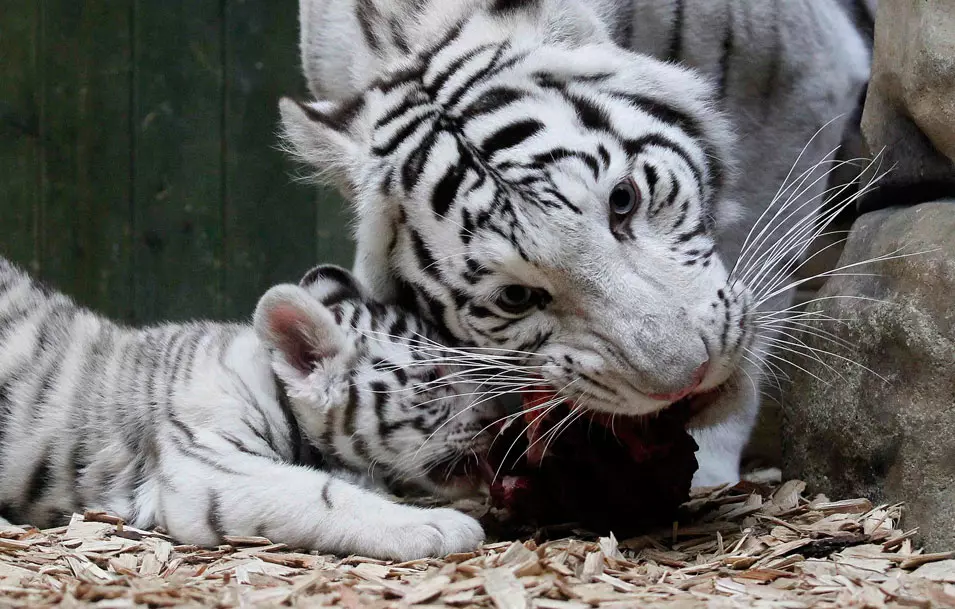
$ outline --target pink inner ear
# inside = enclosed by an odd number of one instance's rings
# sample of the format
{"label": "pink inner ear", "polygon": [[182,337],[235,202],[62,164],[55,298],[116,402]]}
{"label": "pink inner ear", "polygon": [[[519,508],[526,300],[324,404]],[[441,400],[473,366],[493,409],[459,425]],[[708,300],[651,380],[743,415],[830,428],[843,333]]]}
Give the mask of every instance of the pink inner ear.
{"label": "pink inner ear", "polygon": [[317,347],[308,335],[308,329],[314,325],[304,312],[295,307],[287,305],[279,305],[271,310],[269,316],[269,323],[271,331],[278,341],[277,345],[292,365],[305,374],[310,373],[318,359],[324,355],[317,351]]}

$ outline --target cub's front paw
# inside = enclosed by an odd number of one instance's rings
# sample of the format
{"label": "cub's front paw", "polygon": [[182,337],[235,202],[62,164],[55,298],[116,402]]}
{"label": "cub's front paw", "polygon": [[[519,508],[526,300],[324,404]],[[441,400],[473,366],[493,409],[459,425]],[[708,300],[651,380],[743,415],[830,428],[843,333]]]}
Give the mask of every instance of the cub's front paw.
{"label": "cub's front paw", "polygon": [[382,558],[390,558],[403,561],[429,557],[440,557],[452,553],[472,551],[477,548],[484,540],[484,532],[480,524],[473,518],[455,510],[446,508],[428,509],[410,508],[414,512],[404,514],[405,518],[391,522],[390,531],[383,534],[379,541],[382,545]]}
{"label": "cub's front paw", "polygon": [[428,510],[428,516],[432,519],[426,524],[438,529],[441,533],[442,546],[439,552],[442,556],[453,553],[467,552],[476,549],[484,541],[484,531],[478,521],[471,517],[455,510],[446,508]]}

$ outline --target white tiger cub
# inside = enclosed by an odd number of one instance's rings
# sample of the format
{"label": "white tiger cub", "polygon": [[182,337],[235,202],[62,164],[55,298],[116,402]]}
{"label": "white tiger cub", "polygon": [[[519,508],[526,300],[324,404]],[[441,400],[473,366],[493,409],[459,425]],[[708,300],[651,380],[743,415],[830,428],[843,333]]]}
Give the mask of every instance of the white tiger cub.
{"label": "white tiger cub", "polygon": [[[852,18],[865,7],[851,0],[301,0],[302,62],[315,102],[281,104],[288,148],[353,200],[357,218],[355,274],[381,299],[408,302],[461,344],[512,350],[543,370],[546,381],[579,407],[619,414],[648,414],[689,396],[700,407],[691,427],[700,447],[695,486],[735,481],[759,405],[759,384],[773,336],[756,317],[789,307],[792,291],[784,286],[800,253],[797,246],[828,187],[823,170],[812,166],[836,149],[868,76],[868,49]],[[794,169],[785,195],[798,199],[733,271],[752,227]]]}
{"label": "white tiger cub", "polygon": [[297,285],[274,286],[259,301],[252,326],[209,323],[170,324],[141,329],[122,327],[76,305],[66,296],[53,292],[0,258],[0,502],[4,518],[48,527],[77,510],[93,508],[111,511],[137,527],[161,526],[181,542],[208,545],[221,543],[225,535],[260,535],[291,546],[341,554],[353,553],[402,560],[474,549],[484,537],[476,520],[451,509],[426,509],[393,503],[373,488],[384,483],[409,484],[429,492],[453,496],[471,489],[466,467],[489,443],[482,430],[493,407],[472,404],[470,384],[443,382],[444,369],[429,328],[404,311],[372,301],[348,271],[332,266],[318,266]]}

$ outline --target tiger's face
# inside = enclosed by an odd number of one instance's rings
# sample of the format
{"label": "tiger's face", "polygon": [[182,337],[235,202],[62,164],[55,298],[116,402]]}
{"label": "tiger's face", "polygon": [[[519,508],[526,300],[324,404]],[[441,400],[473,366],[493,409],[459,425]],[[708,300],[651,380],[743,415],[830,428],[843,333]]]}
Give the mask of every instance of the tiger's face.
{"label": "tiger's face", "polygon": [[261,299],[256,317],[257,332],[271,350],[272,366],[287,393],[297,420],[311,442],[327,457],[393,488],[415,488],[451,498],[474,490],[492,438],[488,428],[500,414],[495,401],[483,399],[475,389],[474,377],[456,363],[456,355],[434,340],[434,331],[422,320],[392,305],[383,305],[372,299],[346,269],[324,264],[312,270],[298,286],[284,285],[274,287]]}
{"label": "tiger's face", "polygon": [[496,39],[493,30],[467,22],[372,85],[361,97],[342,103],[281,104],[286,135],[295,153],[329,175],[356,203],[359,218],[357,271],[381,297],[411,300],[453,340],[526,356],[525,368],[583,407],[608,413],[647,414],[692,394],[714,390],[737,373],[744,350],[752,340],[751,297],[743,285],[732,281],[717,249],[722,222],[735,214],[720,194],[729,172],[730,128],[712,103],[713,89],[690,71],[602,44],[571,50]]}

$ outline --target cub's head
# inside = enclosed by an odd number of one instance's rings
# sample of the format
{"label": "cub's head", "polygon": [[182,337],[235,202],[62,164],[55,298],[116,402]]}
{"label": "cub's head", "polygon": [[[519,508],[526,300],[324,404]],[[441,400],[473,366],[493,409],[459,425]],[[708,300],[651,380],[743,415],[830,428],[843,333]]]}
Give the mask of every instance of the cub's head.
{"label": "cub's head", "polygon": [[324,454],[354,470],[393,485],[410,483],[430,492],[451,496],[470,490],[476,469],[491,440],[485,428],[498,416],[493,402],[482,400],[457,365],[455,356],[434,340],[435,333],[425,322],[393,305],[383,305],[371,298],[349,272],[339,267],[325,264],[310,271],[299,285],[279,285],[269,290],[259,302],[253,323],[258,336],[270,349],[273,369],[285,389],[297,420],[311,442]]}
{"label": "cub's head", "polygon": [[729,174],[731,128],[714,106],[714,88],[691,71],[627,52],[608,43],[567,48],[508,33],[519,16],[511,15],[508,28],[483,15],[458,24],[390,69],[358,97],[344,101],[282,102],[283,123],[289,148],[352,199],[357,212],[358,274],[379,298],[410,302],[456,342],[527,355],[524,365],[581,406],[610,413],[641,414],[655,411],[687,395],[716,388],[733,376],[752,337],[751,299],[744,287],[731,281],[717,248],[721,227],[735,213],[721,195]]}

